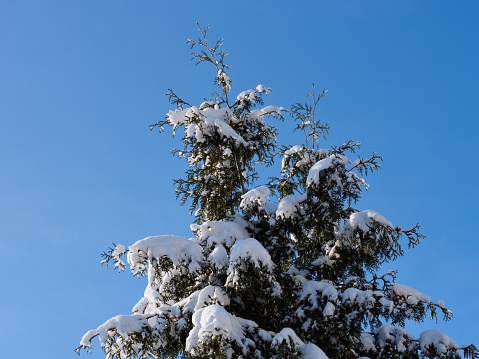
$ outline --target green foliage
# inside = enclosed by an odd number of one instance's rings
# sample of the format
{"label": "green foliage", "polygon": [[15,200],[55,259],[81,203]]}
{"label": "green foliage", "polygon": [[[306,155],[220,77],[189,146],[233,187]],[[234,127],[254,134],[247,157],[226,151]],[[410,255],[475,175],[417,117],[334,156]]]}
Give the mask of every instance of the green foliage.
{"label": "green foliage", "polygon": [[[424,237],[418,224],[408,230],[394,225],[375,211],[359,211],[356,207],[367,184],[362,177],[380,169],[381,156],[373,153],[368,157],[359,157],[360,143],[350,140],[339,146],[326,149],[319,147],[331,129],[317,117],[318,104],[328,94],[325,89],[317,96],[314,83],[305,103],[295,103],[289,111],[275,106],[262,107],[271,89],[259,85],[253,90],[242,91],[233,101],[230,95],[232,84],[225,59],[228,54],[221,49],[221,41],[210,44],[207,39],[208,28],[199,27],[200,37],[189,41],[195,62],[211,64],[215,70],[214,84],[220,89],[198,106],[191,105],[170,89],[167,96],[176,109],[168,112],[165,119],[150,127],[162,129],[167,125],[172,127],[174,135],[181,128],[183,147],[172,152],[187,161],[188,167],[184,178],[175,179],[176,192],[181,204],[188,204],[198,223],[192,226],[195,238],[189,240],[170,238],[170,242],[183,245],[185,241],[201,252],[201,259],[182,253],[171,254],[171,250],[156,251],[137,245],[133,257],[130,249],[116,245],[103,255],[106,264],[112,260],[120,271],[127,265],[120,258],[126,254],[134,275],[148,275],[148,286],[143,297],[134,309],[134,319],[141,318],[141,327],[125,334],[114,319],[87,334],[81,345],[89,349],[92,337],[98,336],[109,358],[267,358],[315,358],[322,355],[321,348],[329,358],[411,359],[432,358],[457,359],[462,351],[465,358],[479,358],[479,353],[474,346],[458,347],[446,334],[437,334],[439,345],[426,335],[417,339],[403,329],[408,321],[423,322],[428,315],[436,320],[439,312],[448,321],[453,315],[442,303],[433,303],[429,297],[412,288],[395,283],[396,272],[380,273],[381,265],[404,255],[404,246],[415,247]],[[286,113],[304,137],[303,145],[289,146],[276,144],[277,128],[266,123],[269,117],[283,121]],[[259,178],[258,163],[272,165],[280,156],[282,172],[265,186],[256,187]],[[310,349],[316,354],[303,354]],[[306,342],[315,346],[306,348]],[[353,162],[350,155],[358,156]]]}

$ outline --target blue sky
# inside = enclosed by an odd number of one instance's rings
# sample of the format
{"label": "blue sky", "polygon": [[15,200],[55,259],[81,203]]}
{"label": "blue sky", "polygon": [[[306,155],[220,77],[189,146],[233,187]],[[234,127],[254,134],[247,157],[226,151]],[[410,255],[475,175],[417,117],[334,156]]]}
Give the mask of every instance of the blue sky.
{"label": "blue sky", "polygon": [[[194,67],[185,39],[197,36],[195,21],[211,26],[210,39],[224,38],[224,49],[229,52],[234,94],[260,84],[274,88],[266,103],[286,107],[304,99],[312,81],[330,91],[320,107],[320,117],[331,125],[331,135],[325,146],[336,145],[348,139],[361,140],[363,155],[376,151],[384,157],[383,170],[368,177],[371,187],[357,207],[376,210],[395,223],[407,228],[419,221],[428,239],[387,268],[399,269],[398,283],[409,285],[445,302],[456,315],[452,322],[408,327],[415,335],[426,329],[446,330],[459,344],[478,343],[479,294],[477,262],[478,168],[477,162],[479,57],[478,3],[474,1],[304,1],[216,2],[212,1],[108,0],[61,1],[47,0],[0,1],[0,271],[2,275],[0,295],[0,350],[5,358],[72,358],[83,333],[115,315],[128,313],[142,294],[145,283],[127,273],[119,274],[100,265],[100,253],[113,242],[128,245],[151,234],[190,235],[188,209],[175,202],[172,179],[180,177],[186,166],[169,154],[180,143],[168,133],[149,132],[148,125],[161,119],[171,107],[164,95],[169,87],[196,105],[213,91],[211,70],[206,66]],[[280,124],[281,139],[292,145],[301,140],[291,136],[291,123]],[[86,358],[102,358],[98,344],[92,355],[82,354]]]}

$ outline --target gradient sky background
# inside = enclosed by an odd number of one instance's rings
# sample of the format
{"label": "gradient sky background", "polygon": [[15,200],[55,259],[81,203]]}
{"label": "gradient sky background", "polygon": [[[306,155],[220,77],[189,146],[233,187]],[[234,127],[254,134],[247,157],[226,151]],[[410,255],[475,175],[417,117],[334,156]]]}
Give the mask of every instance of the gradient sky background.
{"label": "gradient sky background", "polygon": [[[429,294],[433,300],[442,299],[456,315],[450,323],[407,327],[417,335],[424,329],[443,329],[461,344],[479,343],[478,227],[478,165],[479,2],[430,0],[412,1],[264,1],[250,2],[126,0],[0,0],[0,274],[0,352],[3,358],[75,358],[74,350],[83,334],[116,314],[127,314],[142,294],[146,282],[100,266],[100,253],[113,242],[128,245],[149,235],[164,234],[190,235],[188,209],[175,201],[172,179],[179,177],[187,167],[169,154],[179,143],[168,130],[163,134],[149,131],[148,125],[162,119],[171,107],[164,95],[169,86],[191,103],[198,104],[214,90],[212,68],[194,65],[185,39],[198,36],[195,23],[211,24],[210,39],[223,38],[231,67],[234,94],[261,84],[274,88],[266,103],[286,107],[303,100],[313,80],[318,89],[329,88],[328,96],[321,104],[319,116],[331,125],[331,135],[325,146],[338,145],[348,139],[361,140],[363,156],[374,150],[384,156],[383,170],[368,177],[371,187],[357,207],[376,210],[403,228],[419,222],[428,239],[387,268],[399,269],[398,281]],[[292,123],[281,124],[282,140],[294,146],[301,140],[290,135]],[[102,358],[98,343],[90,356],[82,352],[82,358]]]}

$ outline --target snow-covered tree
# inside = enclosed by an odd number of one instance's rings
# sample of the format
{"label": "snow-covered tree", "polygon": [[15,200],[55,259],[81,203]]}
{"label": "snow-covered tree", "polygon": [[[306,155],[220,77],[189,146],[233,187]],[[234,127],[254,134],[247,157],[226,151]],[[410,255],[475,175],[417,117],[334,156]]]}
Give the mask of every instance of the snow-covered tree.
{"label": "snow-covered tree", "polygon": [[[423,237],[417,224],[408,230],[395,225],[374,210],[356,210],[356,204],[367,185],[362,176],[379,169],[381,157],[374,153],[366,158],[355,156],[360,144],[352,141],[326,150],[319,147],[322,138],[328,134],[329,127],[316,117],[316,107],[327,91],[316,94],[313,87],[307,103],[294,105],[288,110],[275,106],[264,106],[263,98],[272,90],[261,85],[231,97],[232,83],[220,42],[207,43],[207,29],[199,28],[201,36],[196,40],[189,40],[196,60],[213,65],[218,93],[198,106],[191,105],[169,89],[168,96],[177,109],[167,112],[166,119],[151,126],[161,130],[167,125],[182,133],[183,147],[175,152],[178,157],[186,159],[189,166],[185,178],[176,180],[177,194],[183,204],[188,203],[195,216],[191,238],[168,235],[144,238],[129,246],[117,245],[104,255],[104,260],[122,272],[128,264],[134,276],[147,276],[148,283],[143,296],[133,308],[133,314],[115,316],[83,336],[79,348],[92,349],[92,338],[98,337],[106,358],[442,358],[479,357],[477,349],[473,345],[461,347],[443,332],[427,330],[417,337],[404,330],[407,321],[421,322],[428,316],[435,318],[440,315],[448,321],[453,315],[441,302],[433,302],[430,297],[409,286],[395,283],[395,272],[380,273],[381,265],[403,255],[403,246],[415,247]],[[276,143],[277,128],[268,123],[286,118],[295,120],[296,130],[304,132],[304,144],[282,147]],[[267,183],[258,187],[257,163],[271,165],[277,157],[281,160],[281,172]]]}

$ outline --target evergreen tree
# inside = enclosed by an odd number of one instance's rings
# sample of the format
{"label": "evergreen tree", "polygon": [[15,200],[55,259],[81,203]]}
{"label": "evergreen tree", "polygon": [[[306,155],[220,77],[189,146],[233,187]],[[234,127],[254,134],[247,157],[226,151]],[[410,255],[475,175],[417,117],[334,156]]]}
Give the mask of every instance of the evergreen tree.
{"label": "evergreen tree", "polygon": [[[307,103],[293,105],[289,111],[277,106],[264,106],[263,97],[272,90],[261,85],[230,98],[232,85],[220,40],[213,45],[207,42],[207,29],[200,28],[200,38],[188,41],[198,62],[213,65],[218,93],[198,106],[191,105],[169,90],[169,100],[178,108],[168,112],[165,120],[152,125],[152,129],[171,125],[174,131],[184,129],[182,137],[183,148],[173,152],[180,158],[185,158],[189,166],[186,177],[175,181],[181,204],[189,203],[196,220],[190,227],[195,237],[161,236],[145,238],[128,247],[116,245],[103,255],[105,264],[111,262],[120,272],[126,268],[125,256],[134,276],[148,276],[148,283],[143,296],[130,315],[117,316],[85,334],[77,351],[92,348],[91,340],[98,336],[103,350],[108,358],[414,358],[479,358],[475,346],[460,347],[445,334],[437,331],[425,331],[417,339],[404,329],[406,321],[422,322],[427,316],[451,319],[452,313],[440,302],[435,303],[426,295],[408,286],[395,283],[395,272],[379,273],[381,265],[403,255],[403,246],[415,247],[424,236],[418,232],[419,225],[406,229],[396,226],[375,211],[355,209],[356,204],[367,185],[362,177],[379,168],[381,157],[374,153],[368,158],[349,159],[359,149],[359,143],[351,141],[330,149],[319,148],[320,140],[328,134],[329,126],[319,121],[315,114],[319,102],[327,93],[315,94],[314,86]],[[273,118],[283,120],[285,116],[292,117],[298,131],[304,132],[304,144],[295,146],[279,146],[276,142],[277,128],[265,122]],[[271,165],[276,156],[282,157],[281,173],[263,186],[255,187],[258,178],[257,163]]]}

